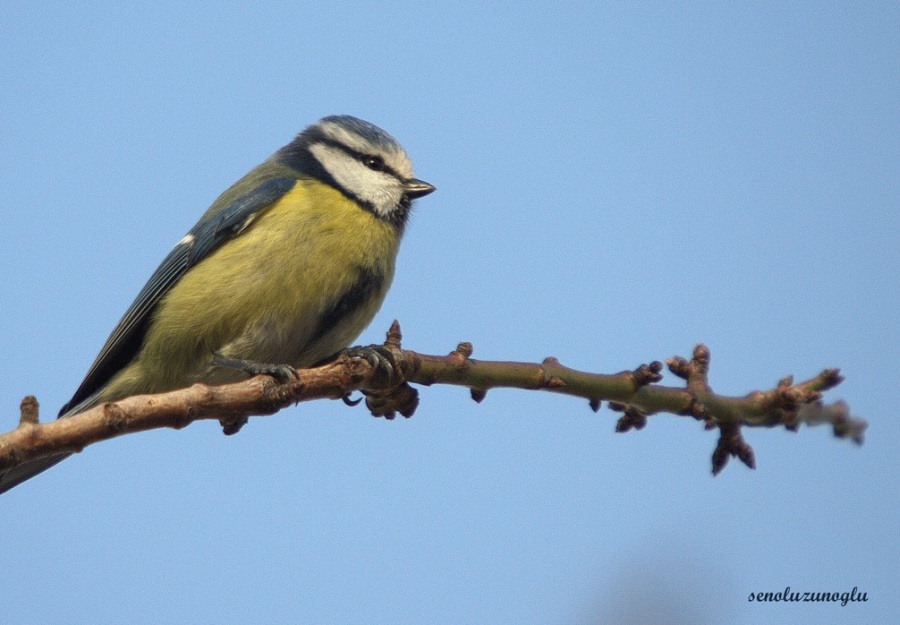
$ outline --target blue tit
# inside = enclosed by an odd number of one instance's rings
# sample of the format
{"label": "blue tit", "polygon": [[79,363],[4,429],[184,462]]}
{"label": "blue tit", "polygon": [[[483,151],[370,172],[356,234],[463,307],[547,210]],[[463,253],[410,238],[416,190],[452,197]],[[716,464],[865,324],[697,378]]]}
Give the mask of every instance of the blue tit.
{"label": "blue tit", "polygon": [[[351,116],[329,116],[311,126],[224,192],[164,259],[110,335],[78,389],[59,413],[64,418],[101,404],[138,394],[159,393],[201,383],[216,385],[245,379],[248,374],[281,372],[312,366],[336,355],[358,337],[379,310],[394,275],[396,254],[414,200],[435,191],[435,186],[414,177],[410,160],[401,145],[381,128]],[[65,458],[64,454],[16,466],[0,477],[1,493]]]}

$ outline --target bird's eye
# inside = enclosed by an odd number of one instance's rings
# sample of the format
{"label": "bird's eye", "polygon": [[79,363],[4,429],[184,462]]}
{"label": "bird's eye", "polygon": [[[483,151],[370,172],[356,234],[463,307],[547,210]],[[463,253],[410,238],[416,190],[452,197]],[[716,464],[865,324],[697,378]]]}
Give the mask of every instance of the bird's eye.
{"label": "bird's eye", "polygon": [[368,155],[364,157],[363,162],[370,170],[381,172],[385,170],[385,163],[382,157],[375,155]]}

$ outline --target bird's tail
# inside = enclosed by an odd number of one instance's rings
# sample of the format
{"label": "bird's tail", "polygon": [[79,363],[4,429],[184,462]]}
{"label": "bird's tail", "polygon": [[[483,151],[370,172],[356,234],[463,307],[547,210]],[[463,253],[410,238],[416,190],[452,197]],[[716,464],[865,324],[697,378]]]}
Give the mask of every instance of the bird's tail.
{"label": "bird's tail", "polygon": [[3,473],[0,473],[0,495],[21,483],[35,476],[60,462],[72,454],[70,453],[63,453],[23,463],[10,469]]}

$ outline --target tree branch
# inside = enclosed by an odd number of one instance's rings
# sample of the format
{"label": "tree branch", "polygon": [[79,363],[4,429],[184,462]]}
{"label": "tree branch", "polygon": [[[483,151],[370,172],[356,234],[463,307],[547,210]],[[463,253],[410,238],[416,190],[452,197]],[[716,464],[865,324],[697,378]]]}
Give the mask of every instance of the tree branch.
{"label": "tree branch", "polygon": [[362,391],[371,414],[392,419],[397,413],[411,417],[418,404],[418,391],[409,385],[449,384],[469,387],[474,401],[481,402],[490,389],[503,387],[546,391],[584,398],[595,413],[606,400],[610,409],[622,413],[615,428],[619,432],[643,429],[649,416],[665,412],[702,420],[707,429],[719,428],[720,436],[712,457],[713,474],[719,473],[732,455],[751,468],[755,467],[754,452],[742,437],[741,427],[783,427],[794,432],[801,425],[831,424],[835,435],[862,444],[866,422],[851,416],[845,402],[822,404],[821,394],[843,381],[837,369],[827,369],[809,380],[795,384],[790,376],[781,380],[775,388],[736,398],[714,394],[708,383],[710,351],[698,344],[690,360],[676,357],[666,361],[671,372],[686,382],[682,387],[660,386],[662,364],[657,361],[615,374],[588,373],[566,367],[553,357],[538,363],[482,361],[471,359],[472,344],[462,343],[447,356],[423,355],[400,347],[400,325],[394,322],[383,345],[351,349],[327,365],[299,372],[299,377],[280,384],[269,376],[258,376],[241,383],[213,387],[197,384],[189,388],[158,395],[137,396],[99,406],[72,417],[38,424],[37,401],[29,396],[22,401],[19,427],[0,436],[0,471],[28,461],[64,452],[79,452],[90,444],[129,433],[164,427],[179,429],[199,419],[217,419],[227,433],[237,432],[250,416],[270,415],[291,404],[323,398],[341,399],[353,406],[347,396],[354,391]]}

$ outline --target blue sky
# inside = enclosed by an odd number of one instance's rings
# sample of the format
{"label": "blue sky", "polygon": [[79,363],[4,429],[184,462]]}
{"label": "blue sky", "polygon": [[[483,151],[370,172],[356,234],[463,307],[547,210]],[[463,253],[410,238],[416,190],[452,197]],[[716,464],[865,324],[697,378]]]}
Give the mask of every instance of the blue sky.
{"label": "blue sky", "polygon": [[[716,435],[681,417],[654,416],[644,431],[617,436],[612,412],[593,414],[582,400],[499,390],[477,405],[458,387],[425,388],[415,417],[387,423],[333,401],[307,404],[250,423],[238,436],[225,438],[212,422],[101,443],[1,498],[0,599],[8,623],[563,623],[886,623],[900,616],[897,569],[900,438],[894,369],[900,349],[897,319],[900,223],[900,13],[897,3],[468,4],[433,9],[417,3],[252,3],[245,6],[162,2],[131,8],[119,3],[4,3],[0,11],[0,294],[0,406],[9,430],[22,395],[36,394],[48,419],[69,398],[106,336],[156,265],[220,192],[310,123],[329,113],[352,113],[386,128],[408,148],[418,175],[439,189],[419,202],[404,241],[391,294],[360,343],[378,342],[394,317],[401,321],[408,349],[445,354],[463,340],[474,342],[476,358],[538,361],[552,354],[571,367],[609,373],[689,351],[701,340],[712,349],[712,386],[733,395],[838,365],[848,380],[828,397],[842,398],[871,423],[865,447],[834,440],[827,428],[744,432],[757,454],[756,472],[735,464],[713,480],[708,466]],[[785,588],[804,591],[865,591],[869,602],[845,606],[748,603],[748,594]]]}

